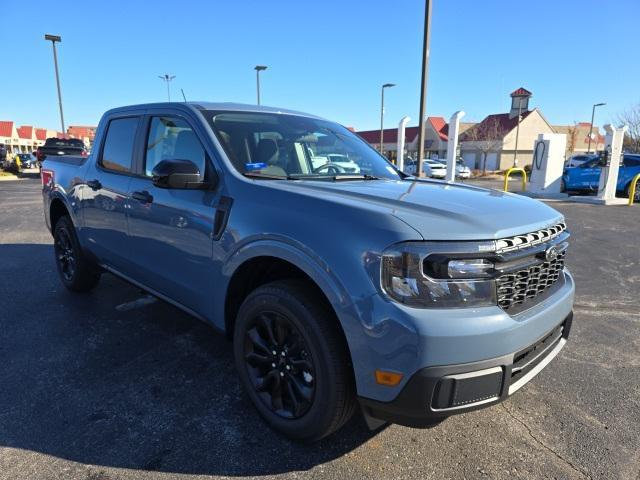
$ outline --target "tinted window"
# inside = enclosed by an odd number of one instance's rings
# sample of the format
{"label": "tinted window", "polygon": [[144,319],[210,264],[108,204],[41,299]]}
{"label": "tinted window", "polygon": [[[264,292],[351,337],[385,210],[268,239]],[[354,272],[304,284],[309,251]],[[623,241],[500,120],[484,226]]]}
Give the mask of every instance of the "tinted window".
{"label": "tinted window", "polygon": [[205,151],[192,129],[184,120],[173,117],[153,117],[151,123],[146,149],[145,174],[150,177],[153,169],[160,161],[172,159],[189,160],[198,166],[202,178],[204,178],[205,166]]}
{"label": "tinted window", "polygon": [[636,167],[640,166],[640,156],[636,156],[626,155],[623,158],[623,165],[626,167]]}
{"label": "tinted window", "polygon": [[75,147],[79,147],[81,148],[85,146],[82,140],[76,139],[62,139],[50,138],[45,141],[45,146],[65,147],[70,146]]}
{"label": "tinted window", "polygon": [[600,159],[598,158],[594,158],[596,159],[591,160],[580,165],[579,167],[584,168],[595,168],[599,166]]}
{"label": "tinted window", "polygon": [[134,140],[138,123],[138,117],[129,117],[127,118],[117,119],[110,121],[106,135],[101,161],[100,163],[104,168],[118,172],[132,172],[132,160]]}

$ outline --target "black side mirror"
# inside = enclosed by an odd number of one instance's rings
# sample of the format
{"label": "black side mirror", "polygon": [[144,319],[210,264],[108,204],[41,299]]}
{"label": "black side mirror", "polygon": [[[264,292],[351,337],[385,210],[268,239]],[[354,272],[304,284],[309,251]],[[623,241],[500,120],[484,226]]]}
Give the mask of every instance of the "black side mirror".
{"label": "black side mirror", "polygon": [[187,189],[200,189],[208,187],[208,183],[201,180],[201,173],[197,165],[190,160],[176,159],[163,160],[156,165],[152,171],[152,181],[155,186],[162,188]]}

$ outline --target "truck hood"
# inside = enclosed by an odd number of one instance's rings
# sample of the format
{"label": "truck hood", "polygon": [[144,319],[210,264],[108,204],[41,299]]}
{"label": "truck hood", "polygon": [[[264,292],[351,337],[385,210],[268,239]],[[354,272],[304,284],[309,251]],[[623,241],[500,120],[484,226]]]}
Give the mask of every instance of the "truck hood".
{"label": "truck hood", "polygon": [[331,182],[306,180],[277,182],[280,188],[314,193],[329,201],[334,201],[356,207],[373,208],[396,217],[415,229],[426,240],[483,240],[496,239],[526,233],[550,226],[564,220],[559,212],[539,201],[523,196],[467,185],[424,180],[414,181],[375,180],[371,181],[345,181]]}

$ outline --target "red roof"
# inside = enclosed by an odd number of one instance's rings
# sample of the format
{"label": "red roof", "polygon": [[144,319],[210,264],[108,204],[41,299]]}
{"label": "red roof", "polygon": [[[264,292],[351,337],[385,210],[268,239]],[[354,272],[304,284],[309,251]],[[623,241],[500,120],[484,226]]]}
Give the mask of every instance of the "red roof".
{"label": "red roof", "polygon": [[43,128],[36,128],[36,136],[37,140],[41,140],[42,141],[46,140],[47,136],[47,130]]}
{"label": "red roof", "polygon": [[25,139],[32,139],[33,133],[33,127],[31,126],[22,126],[16,129],[19,137]]}
{"label": "red roof", "polygon": [[445,141],[448,140],[448,125],[443,117],[428,117],[428,121],[439,136],[441,140]]}
{"label": "red roof", "polygon": [[13,126],[13,122],[11,121],[0,121],[0,136],[5,137],[12,137]]}
{"label": "red roof", "polygon": [[71,126],[67,128],[67,134],[75,138],[85,138],[94,139],[96,127],[90,126]]}
{"label": "red roof", "polygon": [[522,87],[521,87],[517,89],[510,94],[511,97],[518,96],[532,96],[532,92],[531,92],[527,90]]}
{"label": "red roof", "polygon": [[[372,130],[366,131],[356,132],[358,135],[370,144],[376,144],[380,142],[380,130]],[[388,129],[384,129],[384,143],[397,143],[398,139],[398,128],[390,128]],[[413,141],[418,132],[418,127],[407,127],[405,130],[405,141],[409,143]]]}
{"label": "red roof", "polygon": [[[487,138],[496,134],[500,139],[507,135],[512,130],[516,127],[518,120],[517,115],[511,118],[508,112],[500,114],[493,114],[488,116],[479,123],[470,128],[460,135],[460,141],[476,141],[495,140],[498,138]],[[522,113],[522,120],[523,120],[533,111],[526,111]]]}
{"label": "red roof", "polygon": [[[439,135],[440,139],[446,141],[448,138],[448,125],[443,117],[428,117],[427,121]],[[380,129],[374,130],[356,132],[358,135],[370,144],[378,144],[380,141]],[[398,143],[398,128],[389,128],[384,130],[384,143]],[[419,126],[413,126],[405,128],[405,140],[407,143],[411,143],[417,138],[419,131]]]}

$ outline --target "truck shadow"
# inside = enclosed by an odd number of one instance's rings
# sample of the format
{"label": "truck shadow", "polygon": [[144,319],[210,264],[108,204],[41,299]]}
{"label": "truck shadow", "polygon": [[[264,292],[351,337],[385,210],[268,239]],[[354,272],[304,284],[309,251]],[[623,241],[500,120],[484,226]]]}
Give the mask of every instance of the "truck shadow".
{"label": "truck shadow", "polygon": [[88,295],[69,294],[57,280],[51,244],[0,244],[0,285],[5,299],[0,318],[0,446],[34,451],[81,463],[109,467],[180,473],[239,476],[264,475],[306,470],[344,455],[371,439],[377,433],[369,432],[359,415],[337,434],[314,445],[304,445],[293,443],[274,433],[261,420],[241,390],[235,373],[230,342],[210,327],[159,301],[136,308],[115,308],[142,296],[139,290],[109,275],[104,275],[98,288]]}

